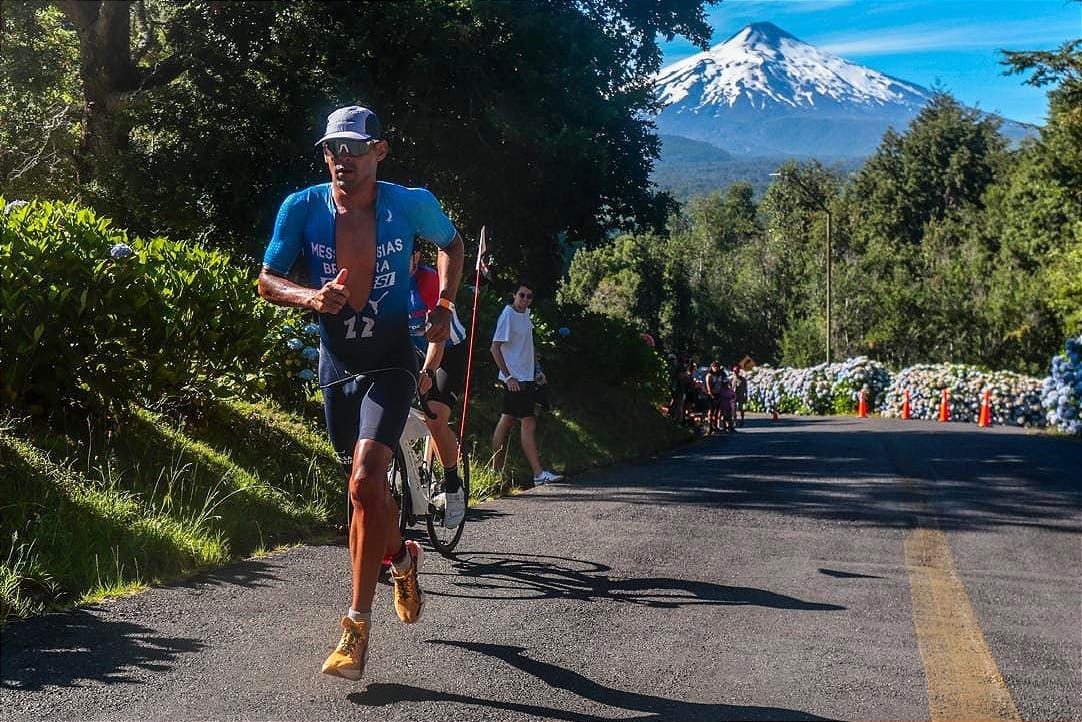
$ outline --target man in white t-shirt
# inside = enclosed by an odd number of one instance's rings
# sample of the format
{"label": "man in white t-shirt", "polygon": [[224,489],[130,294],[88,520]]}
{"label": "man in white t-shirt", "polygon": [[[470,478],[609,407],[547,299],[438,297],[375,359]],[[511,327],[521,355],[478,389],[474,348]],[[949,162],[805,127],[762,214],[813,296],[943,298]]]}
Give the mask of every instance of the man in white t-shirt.
{"label": "man in white t-shirt", "polygon": [[534,413],[535,388],[535,358],[532,323],[529,308],[534,296],[534,289],[527,281],[516,282],[512,303],[505,307],[498,320],[490,349],[499,370],[499,380],[506,385],[503,412],[493,434],[493,465],[497,472],[502,471],[506,455],[506,444],[509,433],[516,419],[520,422],[521,447],[533,473],[532,486],[560,480],[562,476],[545,469],[541,466],[535,438],[536,420]]}

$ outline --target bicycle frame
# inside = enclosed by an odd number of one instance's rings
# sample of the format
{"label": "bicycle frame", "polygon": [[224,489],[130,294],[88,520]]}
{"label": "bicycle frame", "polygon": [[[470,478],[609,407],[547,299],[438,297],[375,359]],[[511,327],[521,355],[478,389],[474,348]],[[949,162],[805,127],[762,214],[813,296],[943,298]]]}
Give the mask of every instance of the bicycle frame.
{"label": "bicycle frame", "polygon": [[431,443],[422,412],[415,408],[411,408],[399,444],[405,463],[406,478],[408,482],[413,515],[421,519],[428,515],[430,499],[428,486],[421,477],[423,460],[418,458],[412,449],[409,442],[425,438],[426,456],[429,456],[428,447]]}

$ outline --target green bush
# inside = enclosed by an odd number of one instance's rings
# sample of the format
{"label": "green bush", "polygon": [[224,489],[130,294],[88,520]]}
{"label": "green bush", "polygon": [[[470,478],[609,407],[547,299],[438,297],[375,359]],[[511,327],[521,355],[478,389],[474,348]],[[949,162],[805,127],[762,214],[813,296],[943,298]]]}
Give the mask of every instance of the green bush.
{"label": "green bush", "polygon": [[546,361],[546,371],[552,370],[562,375],[587,375],[596,382],[634,391],[650,401],[660,403],[668,397],[668,377],[665,361],[642,337],[641,332],[631,323],[590,311],[576,304],[564,304],[557,306],[542,306],[535,322],[542,353]]}
{"label": "green bush", "polygon": [[124,408],[129,402],[157,403],[164,397],[188,399],[246,386],[267,386],[263,378],[274,371],[260,363],[270,330],[280,327],[289,314],[258,300],[250,273],[232,264],[228,256],[195,244],[158,239],[131,238],[89,209],[66,203],[36,202],[5,207],[0,227],[0,329],[5,342],[0,350],[0,388],[6,400],[37,413],[73,404],[98,413]]}

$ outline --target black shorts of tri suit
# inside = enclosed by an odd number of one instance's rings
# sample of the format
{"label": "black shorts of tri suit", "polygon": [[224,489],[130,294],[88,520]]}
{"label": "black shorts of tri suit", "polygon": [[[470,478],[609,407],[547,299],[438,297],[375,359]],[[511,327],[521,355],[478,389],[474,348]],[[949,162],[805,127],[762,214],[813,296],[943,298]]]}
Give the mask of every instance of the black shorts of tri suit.
{"label": "black shorts of tri suit", "polygon": [[442,403],[450,408],[454,407],[457,401],[457,394],[461,390],[466,371],[467,351],[467,345],[464,341],[454,345],[450,345],[445,348],[439,368],[436,370],[434,384],[426,395],[427,400]]}
{"label": "black shorts of tri suit", "polygon": [[[338,357],[323,344],[320,348],[319,375],[329,436],[339,461],[348,475],[351,471],[354,450],[359,439],[371,439],[395,449],[402,434],[416,388],[417,374],[416,356],[408,336],[403,335],[401,341],[396,340],[366,349],[363,359],[351,359],[351,364]],[[359,379],[349,379],[354,374],[363,374]]]}
{"label": "black shorts of tri suit", "polygon": [[527,418],[535,416],[534,409],[536,394],[534,381],[519,382],[520,390],[516,392],[505,390],[503,404],[503,413],[517,419]]}

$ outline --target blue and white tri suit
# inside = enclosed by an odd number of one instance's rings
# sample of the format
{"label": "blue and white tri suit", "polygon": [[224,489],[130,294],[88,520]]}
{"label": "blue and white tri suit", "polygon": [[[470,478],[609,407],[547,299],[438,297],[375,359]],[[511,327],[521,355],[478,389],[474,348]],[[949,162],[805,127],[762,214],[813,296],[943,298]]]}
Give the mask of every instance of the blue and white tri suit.
{"label": "blue and white tri suit", "polygon": [[[445,249],[454,239],[457,231],[430,191],[378,181],[376,205],[376,265],[369,302],[359,311],[348,304],[336,314],[319,314],[320,342],[319,382],[323,388],[324,406],[330,438],[342,464],[348,467],[357,439],[373,439],[394,448],[401,434],[415,387],[417,366],[408,330],[410,295],[409,262],[414,239],[419,237]],[[272,274],[287,275],[298,257],[302,257],[310,288],[319,288],[337,276],[335,236],[336,210],[329,182],[290,194],[280,207],[263,264]],[[335,384],[351,374],[374,372],[361,380]]]}

